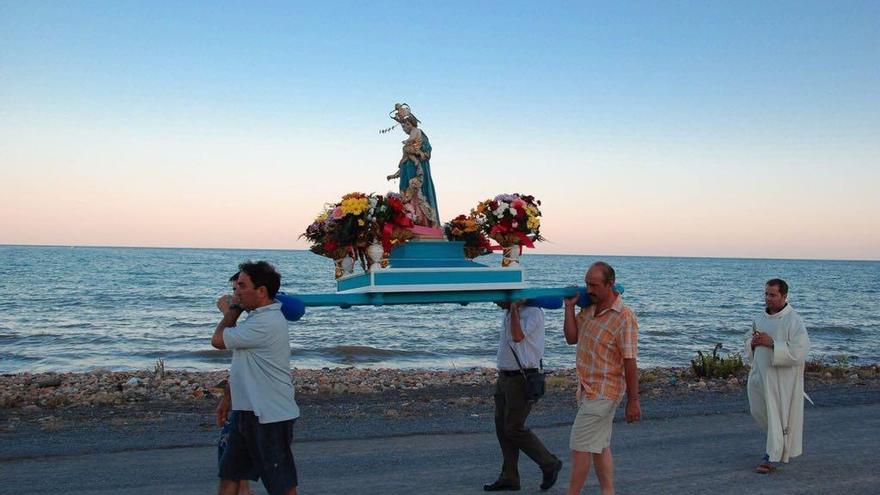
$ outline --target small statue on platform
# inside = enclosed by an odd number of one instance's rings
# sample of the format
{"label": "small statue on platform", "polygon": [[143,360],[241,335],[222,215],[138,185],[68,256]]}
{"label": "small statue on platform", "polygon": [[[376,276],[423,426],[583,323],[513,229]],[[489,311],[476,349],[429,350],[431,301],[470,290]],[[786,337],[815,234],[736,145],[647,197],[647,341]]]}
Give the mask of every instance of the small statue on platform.
{"label": "small statue on platform", "polygon": [[[436,196],[430,170],[431,146],[427,136],[418,126],[420,122],[412,113],[409,105],[398,103],[390,114],[391,118],[399,123],[404,133],[408,136],[406,140],[402,141],[402,156],[398,164],[398,171],[386,178],[390,180],[400,178],[399,190],[406,200],[410,212],[416,225],[435,228],[440,227]],[[392,130],[396,125],[384,131]]]}

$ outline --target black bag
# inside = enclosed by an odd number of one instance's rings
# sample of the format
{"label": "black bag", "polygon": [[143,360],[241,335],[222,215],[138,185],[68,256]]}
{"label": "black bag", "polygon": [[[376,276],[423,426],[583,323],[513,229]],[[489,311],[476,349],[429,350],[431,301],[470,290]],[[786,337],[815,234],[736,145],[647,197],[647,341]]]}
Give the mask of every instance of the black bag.
{"label": "black bag", "polygon": [[526,374],[526,378],[525,397],[528,402],[535,402],[543,396],[545,392],[545,376],[542,370],[537,372]]}
{"label": "black bag", "polygon": [[543,372],[543,364],[541,359],[540,363],[540,370],[530,373],[526,373],[522,366],[520,361],[513,347],[509,346],[525,380],[525,398],[527,402],[533,403],[539,400],[545,393],[545,376]]}

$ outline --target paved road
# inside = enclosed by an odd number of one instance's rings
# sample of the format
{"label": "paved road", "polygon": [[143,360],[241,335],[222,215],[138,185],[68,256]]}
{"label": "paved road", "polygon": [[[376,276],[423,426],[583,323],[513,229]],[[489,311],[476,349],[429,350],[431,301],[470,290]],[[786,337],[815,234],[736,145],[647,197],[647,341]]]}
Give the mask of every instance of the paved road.
{"label": "paved road", "polygon": [[[755,494],[764,493],[845,493],[849,495],[878,493],[879,476],[876,461],[880,424],[880,404],[807,409],[805,455],[767,477],[751,472],[764,443],[750,417],[742,413],[655,419],[632,425],[615,423],[614,444],[619,494],[671,493]],[[493,433],[471,433],[444,435],[414,435],[389,438],[298,442],[295,446],[300,472],[302,494],[481,494],[481,483],[492,480],[501,462]],[[0,462],[0,494],[54,493],[60,491],[72,494],[165,494],[212,493],[215,488],[215,449],[206,447],[128,450],[101,454],[12,459]],[[536,429],[552,451],[566,452],[568,427]],[[521,463],[523,493],[539,493],[540,472],[523,456]],[[568,454],[560,483],[548,493],[563,493],[568,474]],[[598,493],[595,478],[592,474],[584,493]]]}

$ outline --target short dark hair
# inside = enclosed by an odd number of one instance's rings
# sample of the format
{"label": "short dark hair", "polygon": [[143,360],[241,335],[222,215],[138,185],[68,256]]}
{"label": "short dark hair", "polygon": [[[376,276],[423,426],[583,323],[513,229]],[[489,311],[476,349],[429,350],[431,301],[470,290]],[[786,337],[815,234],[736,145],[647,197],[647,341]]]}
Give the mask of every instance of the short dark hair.
{"label": "short dark hair", "polygon": [[228,281],[230,282],[234,282],[238,280],[240,272],[236,272],[231,276],[229,277]]}
{"label": "short dark hair", "polygon": [[773,286],[777,287],[780,293],[784,296],[788,294],[789,288],[788,284],[783,280],[778,278],[774,278],[767,281],[765,285],[768,286]]}
{"label": "short dark hair", "polygon": [[603,276],[604,282],[607,284],[613,284],[615,281],[615,272],[613,268],[607,262],[601,261],[597,261],[592,264],[590,268],[595,267],[599,269]]}
{"label": "short dark hair", "polygon": [[253,283],[255,289],[261,286],[265,286],[269,297],[274,299],[280,287],[281,276],[271,264],[265,261],[258,261],[256,262],[248,261],[239,264],[239,273],[246,273]]}

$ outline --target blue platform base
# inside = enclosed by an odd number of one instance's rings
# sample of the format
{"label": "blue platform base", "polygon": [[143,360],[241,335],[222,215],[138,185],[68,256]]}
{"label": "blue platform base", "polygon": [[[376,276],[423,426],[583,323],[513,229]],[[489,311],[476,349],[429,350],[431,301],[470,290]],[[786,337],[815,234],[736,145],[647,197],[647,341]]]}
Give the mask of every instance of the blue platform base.
{"label": "blue platform base", "polygon": [[[525,277],[522,269],[518,267],[490,267],[465,258],[463,252],[463,242],[453,241],[423,241],[415,240],[398,247],[391,252],[389,259],[389,267],[364,273],[342,277],[337,282],[337,294],[416,293],[429,293],[459,291],[515,290],[525,288]],[[419,302],[429,302],[422,297]]]}

